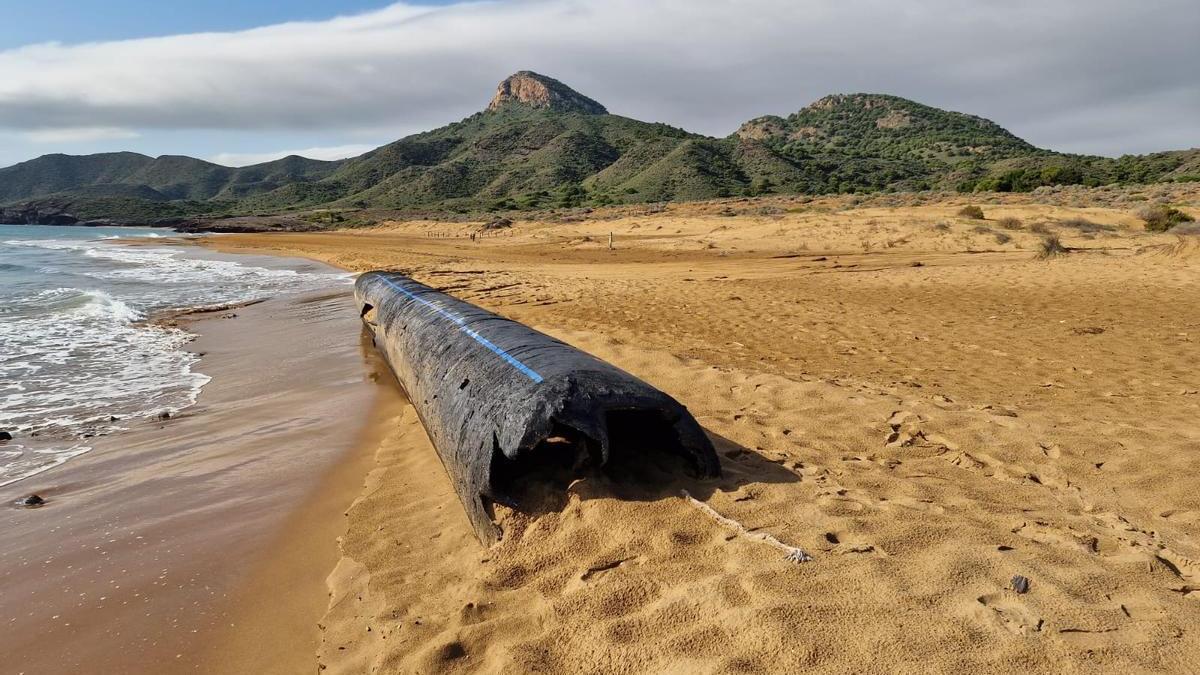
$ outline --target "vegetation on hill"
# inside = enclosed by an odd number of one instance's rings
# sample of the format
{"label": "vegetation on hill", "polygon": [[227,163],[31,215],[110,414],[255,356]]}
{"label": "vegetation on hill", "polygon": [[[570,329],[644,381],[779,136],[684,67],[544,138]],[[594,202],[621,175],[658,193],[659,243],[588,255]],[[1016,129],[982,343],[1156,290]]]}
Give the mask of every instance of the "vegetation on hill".
{"label": "vegetation on hill", "polygon": [[567,207],[784,193],[814,194],[951,189],[962,191],[1028,191],[1044,185],[1095,185],[1200,180],[1200,149],[1115,159],[1061,154],[1035,147],[984,118],[942,110],[894,96],[862,94],[828,96],[787,117],[767,116],[751,120],[726,139],[709,138],[664,124],[648,123],[610,114],[599,104],[554,79],[523,71],[502,82],[488,109],[440,129],[410,136],[352,159],[332,163],[293,157],[242,168],[225,167],[189,157],[113,153],[85,156],[49,155],[0,170],[0,204],[38,214],[59,209],[80,220],[157,221],[200,215],[280,213],[315,208],[471,211]]}
{"label": "vegetation on hill", "polygon": [[11,203],[62,193],[72,193],[79,196],[136,197],[152,201],[234,199],[260,192],[267,192],[292,183],[316,180],[331,174],[340,163],[315,160],[293,156],[253,166],[231,168],[184,156],[165,156],[154,158],[135,153],[123,152],[76,156],[59,154],[47,155],[0,170],[0,203]]}

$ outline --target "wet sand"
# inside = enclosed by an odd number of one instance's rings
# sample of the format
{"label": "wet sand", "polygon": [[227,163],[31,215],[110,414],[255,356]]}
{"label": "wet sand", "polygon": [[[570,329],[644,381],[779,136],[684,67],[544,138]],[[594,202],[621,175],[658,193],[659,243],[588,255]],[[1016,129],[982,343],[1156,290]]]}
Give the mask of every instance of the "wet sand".
{"label": "wet sand", "polygon": [[[140,423],[128,432],[95,440],[93,451],[54,470],[0,489],[0,623],[4,673],[113,673],[244,672],[242,665],[269,661],[274,667],[252,672],[308,672],[319,637],[315,624],[327,602],[322,580],[336,561],[335,537],[345,528],[342,513],[360,487],[369,455],[361,451],[371,413],[379,402],[375,356],[361,344],[362,330],[345,286],[335,291],[272,299],[255,305],[185,319],[198,337],[189,347],[204,355],[196,369],[213,377],[195,405],[169,420]],[[11,503],[30,492],[48,501],[38,509],[16,509]],[[228,634],[255,635],[253,655]],[[254,613],[244,607],[246,598],[259,599]]]}
{"label": "wet sand", "polygon": [[[326,672],[775,672],[798,667],[835,672],[1196,672],[1200,665],[1200,497],[1193,478],[1200,470],[1200,386],[1194,341],[1200,332],[1200,238],[1144,233],[1132,210],[1158,193],[1145,194],[1104,191],[994,198],[983,222],[956,216],[968,197],[910,206],[861,205],[854,199],[741,201],[595,213],[569,222],[518,222],[511,231],[471,241],[476,224],[421,221],[351,232],[233,236],[210,242],[224,249],[304,256],[355,271],[388,267],[544,330],[629,370],[686,403],[718,445],[725,476],[716,482],[671,484],[639,493],[595,475],[574,483],[557,508],[532,518],[504,515],[506,537],[490,551],[480,547],[410,406],[391,414],[364,490],[351,508],[322,629],[320,663]],[[680,496],[681,488],[740,525],[809,551],[815,560],[797,565]],[[1053,233],[1072,251],[1039,259],[1040,241]],[[1200,195],[1186,185],[1171,200],[1200,216]],[[1015,574],[1032,580],[1027,593],[1013,589]]]}

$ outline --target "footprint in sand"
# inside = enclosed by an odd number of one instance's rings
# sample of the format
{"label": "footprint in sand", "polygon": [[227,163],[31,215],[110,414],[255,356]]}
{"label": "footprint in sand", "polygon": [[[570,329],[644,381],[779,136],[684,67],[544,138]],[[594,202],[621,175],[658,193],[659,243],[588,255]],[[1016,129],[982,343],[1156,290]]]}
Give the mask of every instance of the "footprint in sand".
{"label": "footprint in sand", "polygon": [[1177,577],[1188,582],[1200,583],[1200,564],[1168,548],[1163,547],[1158,551],[1157,559]]}
{"label": "footprint in sand", "polygon": [[1095,536],[1077,534],[1066,527],[1062,527],[1042,521],[1033,522],[1026,522],[1013,529],[1012,532],[1038,543],[1058,546],[1087,553],[1097,553],[1099,544]]}
{"label": "footprint in sand", "polygon": [[1044,623],[1043,619],[1021,603],[1015,596],[1002,592],[980,596],[977,600],[976,612],[983,619],[1015,634],[1029,634],[1041,631]]}

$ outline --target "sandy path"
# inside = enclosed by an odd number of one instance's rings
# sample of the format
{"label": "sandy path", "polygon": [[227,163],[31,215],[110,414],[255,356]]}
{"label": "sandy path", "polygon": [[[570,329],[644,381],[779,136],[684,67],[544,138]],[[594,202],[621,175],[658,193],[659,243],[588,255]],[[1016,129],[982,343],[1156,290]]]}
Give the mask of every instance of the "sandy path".
{"label": "sandy path", "polygon": [[[419,222],[368,232],[228,238],[223,245],[303,254],[355,269],[392,267],[543,329],[630,370],[685,402],[719,444],[726,476],[712,483],[641,487],[591,476],[574,484],[558,509],[532,519],[508,515],[508,536],[495,550],[480,550],[411,408],[397,413],[366,490],[351,510],[320,659],[331,672],[528,671],[619,672],[751,672],[797,667],[879,672],[1190,670],[1200,669],[1200,497],[1191,478],[1200,466],[1200,377],[1195,368],[1200,282],[1195,246],[1174,237],[1136,234],[1125,213],[1088,208],[1086,215],[1113,230],[1083,234],[1057,223],[1077,212],[1022,204],[1007,208],[1026,223],[1005,245],[996,245],[997,224],[955,220],[950,206],[722,220],[706,215],[659,214],[624,223],[519,224],[512,234],[480,242],[444,237],[463,227]],[[678,495],[684,488],[721,514],[814,554],[812,563],[791,564],[775,549],[727,530]],[[1045,221],[1079,252],[1049,261],[1033,260],[1031,223]],[[1008,587],[1017,573],[1033,580],[1023,596]],[[669,234],[638,238],[635,232],[660,227]],[[622,231],[612,252],[602,232]]]}

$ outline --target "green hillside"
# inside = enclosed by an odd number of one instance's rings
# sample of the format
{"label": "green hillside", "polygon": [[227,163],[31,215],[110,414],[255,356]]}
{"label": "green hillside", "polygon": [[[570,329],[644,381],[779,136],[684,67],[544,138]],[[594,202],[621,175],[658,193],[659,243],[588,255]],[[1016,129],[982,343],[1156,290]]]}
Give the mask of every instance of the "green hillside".
{"label": "green hillside", "polygon": [[0,170],[0,206],[31,219],[67,216],[143,223],[203,215],[280,213],[321,207],[476,211],[701,199],[737,195],[890,191],[935,189],[1027,191],[1042,185],[1134,183],[1200,178],[1200,149],[1115,159],[1063,154],[1034,147],[986,118],[942,110],[894,96],[870,94],[830,95],[786,117],[767,116],[748,121],[726,139],[709,138],[664,124],[643,122],[607,113],[603,105],[550,78],[523,70],[502,82],[487,109],[443,128],[410,136],[352,159],[332,163],[293,157],[236,169],[182,156],[149,157],[129,152],[85,156],[49,155]]}
{"label": "green hillside", "polygon": [[[346,162],[335,173],[299,194],[287,188],[245,201],[254,210],[291,208],[300,205],[314,205],[332,200],[332,206],[397,208],[444,207],[478,207],[501,203],[538,206],[579,201],[579,194],[621,193],[634,200],[687,198],[691,194],[707,195],[712,191],[682,183],[675,187],[648,181],[643,174],[658,163],[674,164],[670,153],[689,139],[705,139],[665,125],[645,123],[613,115],[515,106],[483,112],[440,129],[412,136]],[[591,180],[611,168],[603,180]]]}
{"label": "green hillside", "polygon": [[293,156],[254,166],[231,168],[185,156],[165,156],[154,158],[135,153],[122,152],[77,156],[58,154],[44,156],[0,170],[0,203],[12,203],[50,195],[70,193],[80,196],[131,196],[139,193],[155,200],[202,200],[235,198],[276,189],[287,184],[320,179],[332,173],[339,164]]}

